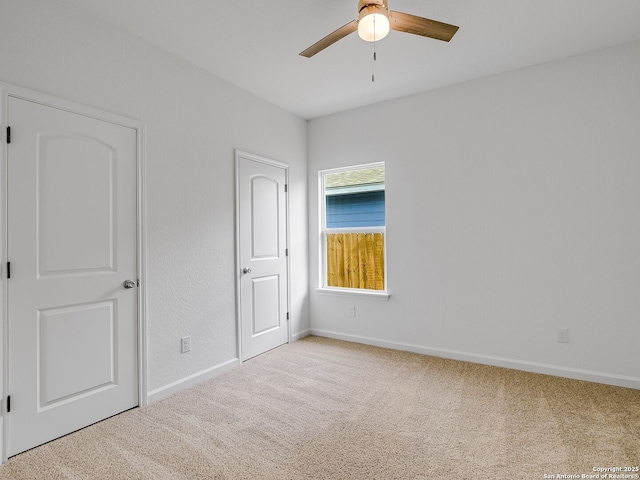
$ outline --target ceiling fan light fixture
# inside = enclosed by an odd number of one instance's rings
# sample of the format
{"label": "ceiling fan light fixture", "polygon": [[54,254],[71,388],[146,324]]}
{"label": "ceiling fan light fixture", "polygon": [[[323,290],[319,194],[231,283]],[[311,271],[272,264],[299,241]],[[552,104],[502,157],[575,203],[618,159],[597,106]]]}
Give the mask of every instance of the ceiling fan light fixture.
{"label": "ceiling fan light fixture", "polygon": [[[458,30],[458,26],[453,25],[401,12],[389,10],[388,0],[358,0],[358,20],[354,19],[323,38],[300,53],[300,55],[309,58],[322,51],[357,30],[361,38],[366,41],[372,42],[383,39],[388,33],[390,29],[411,34],[449,42]],[[375,56],[375,44],[374,46],[374,58]]]}
{"label": "ceiling fan light fixture", "polygon": [[390,27],[387,8],[376,4],[364,6],[359,14],[358,25],[358,33],[361,39],[371,42],[381,40],[389,33]]}

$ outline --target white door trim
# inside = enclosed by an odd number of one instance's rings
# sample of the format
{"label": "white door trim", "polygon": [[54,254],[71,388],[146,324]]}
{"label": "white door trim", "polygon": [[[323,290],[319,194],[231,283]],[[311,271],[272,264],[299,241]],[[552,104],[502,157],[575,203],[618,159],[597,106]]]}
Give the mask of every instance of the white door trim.
{"label": "white door trim", "polygon": [[62,99],[0,81],[0,176],[3,180],[0,184],[0,255],[1,267],[0,278],[1,282],[0,293],[0,376],[0,399],[2,399],[0,411],[0,461],[4,464],[7,460],[7,443],[6,398],[8,386],[8,334],[7,280],[6,267],[8,259],[7,242],[7,172],[7,159],[8,149],[6,138],[8,115],[7,107],[9,97],[18,98],[134,129],[137,135],[137,275],[141,286],[137,289],[138,299],[138,389],[139,406],[144,406],[148,404],[147,391],[147,341],[146,318],[146,205],[145,182],[145,126],[143,122]]}
{"label": "white door trim", "polygon": [[[242,348],[242,326],[240,288],[241,290],[240,279],[240,210],[239,165],[240,157],[279,168],[285,170],[285,177],[287,185],[289,184],[289,165],[285,163],[236,149],[235,152],[235,185],[236,197],[235,202],[236,206],[235,219],[235,244],[236,248],[235,257],[236,306],[237,344],[237,357],[241,365],[243,363]],[[287,257],[286,273],[287,277],[287,311],[291,313],[291,288],[290,257],[291,251]],[[286,207],[286,248],[289,249],[290,243],[290,227],[289,223],[290,215],[289,194],[285,195]],[[287,324],[287,343],[291,343],[291,326],[292,322],[290,318]]]}

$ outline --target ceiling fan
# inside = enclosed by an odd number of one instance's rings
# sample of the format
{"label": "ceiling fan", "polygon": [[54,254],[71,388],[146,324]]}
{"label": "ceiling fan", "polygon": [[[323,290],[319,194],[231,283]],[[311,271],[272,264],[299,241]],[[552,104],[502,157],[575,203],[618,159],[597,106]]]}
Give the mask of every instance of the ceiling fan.
{"label": "ceiling fan", "polygon": [[300,53],[300,55],[309,58],[320,52],[334,43],[357,30],[362,39],[368,41],[377,41],[385,37],[389,31],[389,29],[423,36],[449,42],[460,27],[420,17],[405,13],[389,10],[387,0],[358,0],[358,19],[350,22],[325,37]]}

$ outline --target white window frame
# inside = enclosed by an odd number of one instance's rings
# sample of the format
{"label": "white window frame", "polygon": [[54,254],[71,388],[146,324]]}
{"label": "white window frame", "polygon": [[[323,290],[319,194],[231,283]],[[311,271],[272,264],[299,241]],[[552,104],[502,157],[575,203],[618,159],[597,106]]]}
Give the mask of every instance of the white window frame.
{"label": "white window frame", "polygon": [[[386,167],[385,171],[385,226],[341,228],[326,228],[326,208],[325,179],[326,175],[361,169],[366,169],[385,166],[384,161],[375,163],[356,165],[322,170],[318,172],[319,225],[319,285],[318,292],[322,294],[336,295],[359,296],[375,299],[387,300],[390,296],[388,285],[387,242],[386,213]],[[330,233],[384,233],[384,290],[379,290],[341,287],[327,286],[327,247],[326,236]]]}

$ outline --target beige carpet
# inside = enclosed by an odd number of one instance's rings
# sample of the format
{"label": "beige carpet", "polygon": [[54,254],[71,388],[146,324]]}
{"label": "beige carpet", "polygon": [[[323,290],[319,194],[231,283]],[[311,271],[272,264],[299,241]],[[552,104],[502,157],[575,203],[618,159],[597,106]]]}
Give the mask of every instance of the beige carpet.
{"label": "beige carpet", "polygon": [[142,409],[137,408],[15,457],[0,469],[0,479],[154,479],[158,480],[205,479],[541,479],[546,475],[594,474],[593,467],[640,466],[640,391],[632,390],[417,355],[315,337],[310,337],[267,353],[222,376]]}

